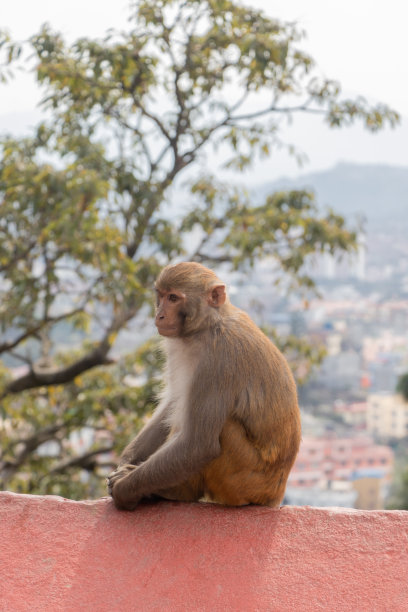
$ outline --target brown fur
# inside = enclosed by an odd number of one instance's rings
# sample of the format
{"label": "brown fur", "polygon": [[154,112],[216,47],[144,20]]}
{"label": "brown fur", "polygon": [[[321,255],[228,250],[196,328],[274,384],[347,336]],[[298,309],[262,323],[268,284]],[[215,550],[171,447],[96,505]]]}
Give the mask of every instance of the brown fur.
{"label": "brown fur", "polygon": [[225,286],[210,269],[195,263],[183,263],[164,268],[157,281],[158,303],[156,323],[165,340],[168,361],[167,370],[167,385],[162,400],[151,421],[123,451],[118,469],[109,477],[110,491],[118,508],[133,509],[141,498],[154,495],[182,501],[195,501],[201,499],[236,506],[252,503],[278,507],[283,498],[287,479],[297,453],[300,441],[300,420],[295,383],[284,357],[244,312],[231,305],[225,293]]}

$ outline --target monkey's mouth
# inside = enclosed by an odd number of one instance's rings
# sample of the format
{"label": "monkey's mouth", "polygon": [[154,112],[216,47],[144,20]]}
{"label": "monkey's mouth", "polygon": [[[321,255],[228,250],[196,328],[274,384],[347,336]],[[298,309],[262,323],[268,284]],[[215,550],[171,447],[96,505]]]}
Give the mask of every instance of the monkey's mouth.
{"label": "monkey's mouth", "polygon": [[177,336],[179,332],[179,330],[178,326],[174,325],[158,325],[156,324],[157,329],[160,335],[167,336]]}

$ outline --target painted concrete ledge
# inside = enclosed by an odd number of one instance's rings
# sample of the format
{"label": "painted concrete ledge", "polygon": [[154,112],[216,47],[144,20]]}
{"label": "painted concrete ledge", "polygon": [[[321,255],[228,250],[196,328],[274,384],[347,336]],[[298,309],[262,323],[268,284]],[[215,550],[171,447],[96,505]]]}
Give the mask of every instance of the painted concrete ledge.
{"label": "painted concrete ledge", "polygon": [[0,492],[0,612],[19,612],[186,611],[190,612],[245,611],[348,611],[353,612],[408,611],[408,512],[372,512],[286,507],[276,510],[259,507],[230,509],[207,504],[183,504],[168,502],[145,504],[132,513],[116,511],[109,499],[76,502],[58,497],[40,497]]}

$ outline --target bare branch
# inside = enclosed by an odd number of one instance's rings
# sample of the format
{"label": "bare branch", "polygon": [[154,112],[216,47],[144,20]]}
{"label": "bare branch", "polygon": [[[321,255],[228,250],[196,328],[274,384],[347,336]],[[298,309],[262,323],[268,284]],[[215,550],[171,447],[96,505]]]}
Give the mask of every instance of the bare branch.
{"label": "bare branch", "polygon": [[170,143],[172,140],[172,138],[162,122],[159,118],[146,110],[146,109],[141,103],[135,96],[133,96],[135,104],[139,107],[144,116],[148,118],[155,123],[165,137]]}
{"label": "bare branch", "polygon": [[48,317],[41,321],[36,325],[28,330],[24,332],[14,340],[0,344],[0,353],[6,352],[11,350],[17,346],[22,342],[30,337],[36,336],[45,326],[56,323],[62,320],[67,319],[83,311],[83,307],[82,306],[67,313],[62,314],[56,317]]}
{"label": "bare branch", "polygon": [[0,400],[9,394],[18,393],[25,390],[45,386],[58,385],[65,384],[72,381],[75,377],[88,370],[101,365],[108,365],[115,362],[107,356],[112,344],[112,335],[119,331],[125,324],[129,320],[136,314],[138,308],[133,308],[120,313],[115,317],[104,337],[95,348],[83,357],[72,364],[62,369],[41,371],[41,369],[32,369],[25,375],[9,383],[0,397]]}
{"label": "bare branch", "polygon": [[194,261],[200,263],[211,262],[219,264],[224,263],[231,263],[233,257],[225,255],[223,256],[208,255],[204,253],[196,252],[192,257],[191,261]]}
{"label": "bare branch", "polygon": [[1,475],[3,483],[7,482],[19,469],[30,455],[40,446],[46,442],[54,439],[56,434],[65,426],[61,422],[47,427],[43,428],[27,438],[13,440],[12,448],[21,444],[23,447],[21,451],[12,460],[3,462],[1,466]]}
{"label": "bare branch", "polygon": [[171,148],[171,147],[170,143],[164,146],[162,150],[159,154],[154,162],[152,163],[151,168],[152,172],[158,167],[160,163],[167,153]]}
{"label": "bare branch", "polygon": [[[97,455],[112,452],[114,447],[112,443],[111,445],[91,451],[75,457],[73,457],[61,462],[56,466],[49,471],[47,475],[61,473],[65,473],[67,469],[74,467],[79,467],[88,470],[92,471],[96,465],[100,465],[97,459]],[[108,465],[113,465],[114,461]]]}
{"label": "bare branch", "polygon": [[33,363],[33,360],[31,356],[27,355],[21,355],[21,354],[14,351],[10,351],[10,356],[32,367]]}
{"label": "bare branch", "polygon": [[319,114],[323,114],[328,111],[324,110],[326,109],[312,108],[308,106],[309,102],[307,102],[301,105],[290,107],[284,107],[270,106],[262,110],[251,113],[235,116],[230,117],[227,123],[228,124],[248,119],[252,119],[263,116],[270,113],[284,113],[289,114],[293,112],[305,112]]}

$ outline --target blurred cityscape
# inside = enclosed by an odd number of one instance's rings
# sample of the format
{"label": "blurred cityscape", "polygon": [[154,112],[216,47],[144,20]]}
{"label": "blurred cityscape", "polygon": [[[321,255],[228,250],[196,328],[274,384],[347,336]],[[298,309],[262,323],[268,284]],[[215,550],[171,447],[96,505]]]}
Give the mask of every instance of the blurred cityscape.
{"label": "blurred cityscape", "polygon": [[294,334],[324,345],[326,352],[322,365],[314,371],[307,383],[298,389],[303,421],[303,440],[297,460],[290,476],[286,502],[294,505],[343,506],[365,509],[379,509],[386,505],[398,460],[407,461],[408,405],[396,392],[397,378],[408,370],[408,169],[341,164],[331,171],[294,182],[281,182],[282,187],[291,188],[310,183],[315,187],[319,201],[331,201],[336,211],[346,215],[348,223],[364,218],[363,227],[359,235],[359,248],[355,255],[340,261],[328,255],[316,258],[309,271],[316,281],[322,298],[312,300],[306,309],[303,302],[280,298],[273,287],[267,261],[258,266],[244,292],[240,288],[237,299],[242,307],[247,308],[258,322],[273,325],[280,336]]}

